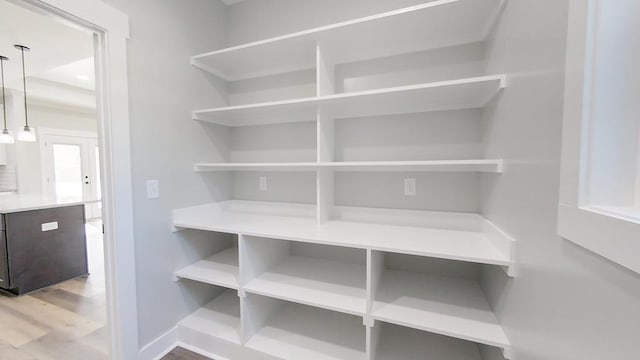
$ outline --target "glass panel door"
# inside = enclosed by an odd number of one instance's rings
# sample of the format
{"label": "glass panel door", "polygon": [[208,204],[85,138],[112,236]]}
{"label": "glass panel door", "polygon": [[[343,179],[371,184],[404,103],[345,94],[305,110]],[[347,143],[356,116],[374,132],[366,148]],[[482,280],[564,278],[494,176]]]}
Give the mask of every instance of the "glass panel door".
{"label": "glass panel door", "polygon": [[96,138],[90,137],[55,135],[46,135],[45,143],[48,192],[60,202],[85,202],[86,219],[100,218],[102,209],[101,202],[99,151]]}
{"label": "glass panel door", "polygon": [[68,202],[83,201],[82,158],[81,153],[81,146],[72,144],[52,144],[54,170],[53,183],[55,195],[59,202]]}

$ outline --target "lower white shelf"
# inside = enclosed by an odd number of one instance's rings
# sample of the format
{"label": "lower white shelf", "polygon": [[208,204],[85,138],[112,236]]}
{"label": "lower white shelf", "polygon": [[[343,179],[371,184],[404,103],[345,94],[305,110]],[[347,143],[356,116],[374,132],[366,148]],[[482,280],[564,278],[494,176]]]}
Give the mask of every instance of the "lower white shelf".
{"label": "lower white shelf", "polygon": [[[409,211],[373,209],[361,209],[357,211],[366,215],[354,215],[353,218],[369,218],[377,223],[337,219],[318,224],[315,217],[316,209],[315,205],[291,204],[232,200],[173,210],[173,223],[176,228],[186,228],[313,243],[393,252],[504,266],[511,266],[511,239],[490,223],[476,214],[438,213],[424,211]],[[428,226],[400,225],[379,223],[377,219],[393,218],[402,224],[402,218],[417,219],[422,222],[443,223],[451,228],[440,228]]]}
{"label": "lower white shelf", "polygon": [[235,289],[239,289],[239,268],[238,247],[232,247],[177,271],[175,274],[177,278],[188,279],[214,285],[222,286],[228,288]]}
{"label": "lower white shelf", "polygon": [[478,345],[471,342],[456,339],[387,323],[377,322],[372,330],[379,332],[377,336],[378,342],[374,346],[372,360],[483,360]]}
{"label": "lower white shelf", "polygon": [[241,334],[240,303],[236,291],[230,290],[226,290],[206,305],[196,311],[178,323],[178,326],[193,331],[209,336],[224,340],[236,344],[241,344]]}
{"label": "lower white shelf", "polygon": [[299,360],[303,359],[326,360],[366,360],[365,348],[366,336],[366,331],[362,323],[362,319],[354,316],[292,303],[285,303],[246,343],[246,347],[283,359]]}
{"label": "lower white shelf", "polygon": [[384,270],[372,309],[372,315],[374,319],[457,338],[502,348],[509,348],[509,341],[489,305],[477,281],[390,270]]}
{"label": "lower white shelf", "polygon": [[244,288],[249,292],[304,304],[356,315],[364,315],[366,311],[366,268],[360,265],[300,256],[289,256],[283,261],[257,278],[250,281]]}

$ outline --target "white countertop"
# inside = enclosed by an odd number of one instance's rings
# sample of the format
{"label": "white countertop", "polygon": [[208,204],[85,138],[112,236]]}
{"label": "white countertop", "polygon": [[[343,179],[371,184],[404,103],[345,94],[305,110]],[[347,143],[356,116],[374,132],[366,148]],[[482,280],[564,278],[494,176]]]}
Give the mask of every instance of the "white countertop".
{"label": "white countertop", "polygon": [[11,194],[4,194],[0,195],[0,213],[9,213],[36,210],[82,204],[82,201],[66,202],[62,202],[52,197],[39,194],[17,194],[13,193]]}

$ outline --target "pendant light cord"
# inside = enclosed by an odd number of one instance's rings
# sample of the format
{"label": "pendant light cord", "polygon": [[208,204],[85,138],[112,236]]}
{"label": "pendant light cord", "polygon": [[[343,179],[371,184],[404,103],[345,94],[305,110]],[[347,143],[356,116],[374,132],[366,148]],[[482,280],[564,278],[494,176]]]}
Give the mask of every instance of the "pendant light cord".
{"label": "pendant light cord", "polygon": [[22,46],[21,49],[22,63],[23,83],[24,100],[25,120],[25,128],[28,128],[28,113],[27,100],[26,79],[25,64],[24,49]]}
{"label": "pendant light cord", "polygon": [[0,59],[0,70],[2,78],[2,96],[3,116],[4,130],[7,130],[7,117],[6,106],[5,87],[4,66],[4,59]]}

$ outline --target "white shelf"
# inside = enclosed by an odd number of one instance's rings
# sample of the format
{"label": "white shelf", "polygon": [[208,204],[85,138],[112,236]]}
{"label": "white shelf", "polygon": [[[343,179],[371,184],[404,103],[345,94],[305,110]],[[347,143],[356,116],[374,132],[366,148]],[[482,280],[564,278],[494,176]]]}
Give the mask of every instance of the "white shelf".
{"label": "white shelf", "polygon": [[271,316],[265,325],[247,341],[246,347],[283,359],[299,360],[303,359],[326,360],[365,360],[365,329],[362,324],[362,320],[353,316],[297,304],[287,303],[278,312]]}
{"label": "white shelf", "polygon": [[230,81],[260,76],[315,68],[315,46],[320,43],[326,51],[331,54],[335,63],[344,63],[481,41],[485,39],[504,2],[503,0],[438,0],[414,6],[271,38],[218,50],[192,57],[191,61],[193,65]]}
{"label": "white shelf", "polygon": [[194,165],[194,171],[199,172],[228,171],[315,171],[321,169],[329,169],[341,172],[375,171],[388,172],[393,171],[416,172],[436,171],[443,172],[478,172],[503,173],[503,161],[499,159],[478,159],[476,160],[438,160],[416,161],[388,161],[366,162],[299,162],[277,163],[199,163]]}
{"label": "white shelf", "polygon": [[384,172],[393,171],[416,172],[432,171],[447,172],[484,172],[503,173],[503,161],[498,159],[482,159],[480,160],[438,160],[416,161],[389,161],[367,162],[341,162],[319,163],[320,168],[328,168],[337,171],[351,172],[362,171],[379,171]]}
{"label": "white shelf", "polygon": [[238,250],[235,246],[216,254],[206,259],[197,262],[180,270],[175,273],[176,277],[234,289],[239,289],[239,283]]}
{"label": "white shelf", "polygon": [[503,330],[490,307],[477,281],[439,277],[422,274],[385,270],[382,277],[372,309],[372,315],[375,319],[474,342],[508,349],[509,343]]}
{"label": "white shelf", "polygon": [[472,343],[408,328],[379,322],[374,326],[382,328],[375,356],[370,360],[414,360],[418,359],[425,360],[483,360],[477,344]]}
{"label": "white shelf", "polygon": [[319,163],[313,162],[284,162],[280,163],[200,163],[194,164],[194,172],[227,171],[284,171],[282,172],[295,171],[316,171]]}
{"label": "white shelf", "polygon": [[366,311],[366,268],[360,265],[328,260],[297,256],[289,256],[283,261],[257,278],[250,281],[244,288],[249,292],[341,312],[363,316]]}
{"label": "white shelf", "polygon": [[193,119],[229,126],[241,126],[279,123],[316,121],[318,111],[337,119],[370,116],[414,113],[484,107],[498,92],[506,86],[506,75],[491,75],[486,76],[372,90],[280,101],[222,107],[195,111],[192,115]]}
{"label": "white shelf", "polygon": [[232,290],[227,290],[203,307],[199,309],[178,323],[178,326],[190,330],[230,342],[236,344],[241,344],[240,306],[239,299],[236,292]]}
{"label": "white shelf", "polygon": [[[226,201],[187,208],[174,210],[173,215],[174,226],[178,228],[186,228],[313,243],[393,252],[472,262],[506,266],[512,265],[510,254],[497,245],[495,240],[498,235],[483,231],[453,230],[428,227],[392,225],[351,221],[332,220],[318,225],[315,220],[315,205],[289,204],[276,203],[272,207],[269,203],[245,201]],[[406,211],[411,218],[431,216],[429,212]],[[458,217],[463,217],[463,214],[450,214],[452,228]],[[270,215],[268,210],[274,206],[273,214],[280,215]],[[396,210],[394,216],[399,217],[400,210]],[[290,205],[291,211],[285,209]],[[479,222],[485,221],[478,217]]]}

